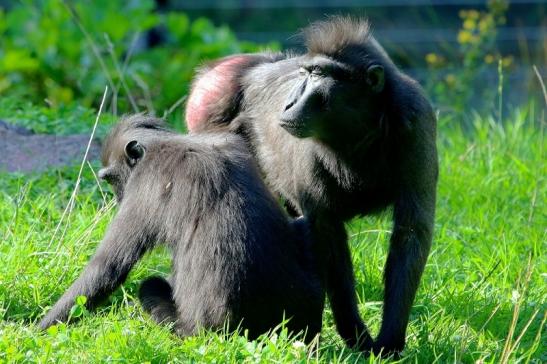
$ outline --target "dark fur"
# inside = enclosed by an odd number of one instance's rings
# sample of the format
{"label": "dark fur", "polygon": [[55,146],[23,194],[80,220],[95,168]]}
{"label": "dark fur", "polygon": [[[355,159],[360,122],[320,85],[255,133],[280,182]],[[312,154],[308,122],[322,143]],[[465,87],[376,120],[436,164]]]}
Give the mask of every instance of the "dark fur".
{"label": "dark fur", "polygon": [[173,252],[171,282],[157,276],[144,281],[138,294],[143,306],[157,322],[172,323],[180,336],[194,335],[200,328],[220,329],[227,323],[231,329],[247,329],[251,338],[275,328],[285,318],[289,319],[287,326],[292,332],[306,331],[308,341],[320,332],[324,294],[312,255],[307,221],[302,218],[292,221],[287,218],[260,178],[255,162],[238,136],[226,133],[181,136],[173,133],[156,120],[139,115],[122,121],[111,133],[105,144],[103,156],[104,169],[98,174],[113,185],[119,204],[119,209],[96,253],[78,279],[60,299],[40,323],[43,329],[59,321],[65,321],[76,297],[84,294],[93,307],[122,283],[130,270],[143,254],[158,243],[165,242]]}
{"label": "dark fur", "polygon": [[[301,56],[290,56],[275,62],[267,62],[245,69],[241,81],[242,103],[239,107],[239,115],[224,127],[246,136],[271,189],[285,197],[298,213],[302,213],[310,219],[322,257],[321,266],[338,331],[348,344],[366,350],[389,352],[402,351],[411,308],[429,252],[433,233],[437,176],[436,119],[430,104],[417,83],[399,71],[370,33],[368,22],[344,18],[333,18],[314,24],[304,32],[309,53]],[[374,213],[385,209],[393,206],[393,229],[384,276],[385,284],[383,318],[379,336],[373,341],[358,314],[352,265],[343,223],[356,216]]]}

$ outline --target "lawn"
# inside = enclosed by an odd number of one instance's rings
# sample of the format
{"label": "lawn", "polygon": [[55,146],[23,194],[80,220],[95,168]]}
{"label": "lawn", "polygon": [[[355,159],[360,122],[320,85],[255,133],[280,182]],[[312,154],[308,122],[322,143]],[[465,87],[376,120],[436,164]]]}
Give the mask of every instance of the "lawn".
{"label": "lawn", "polygon": [[[481,363],[520,362],[547,362],[547,336],[542,331],[545,321],[547,288],[546,233],[547,222],[545,172],[542,115],[533,114],[529,109],[515,109],[502,124],[489,117],[475,116],[473,124],[463,128],[457,121],[441,116],[439,122],[440,174],[434,244],[413,309],[407,336],[407,346],[400,361],[413,363],[450,362]],[[325,310],[323,334],[318,345],[308,348],[282,331],[251,342],[240,336],[229,336],[208,332],[182,340],[152,322],[135,301],[140,280],[152,274],[168,274],[169,260],[165,250],[159,249],[148,255],[132,272],[125,284],[96,312],[87,312],[80,307],[74,307],[74,314],[84,318],[75,324],[54,326],[44,333],[38,331],[35,324],[78,275],[97,246],[116,208],[107,186],[97,182],[92,171],[99,167],[97,161],[84,166],[81,181],[72,201],[80,165],[37,175],[2,174],[0,180],[0,362],[44,362],[81,363],[93,361],[118,362],[297,362],[312,361],[327,362],[384,361],[346,349],[335,331],[330,308]],[[374,334],[379,330],[382,306],[382,270],[386,255],[390,229],[389,212],[380,216],[357,219],[348,224],[361,313]],[[92,114],[82,113],[80,122],[89,130],[94,118]]]}

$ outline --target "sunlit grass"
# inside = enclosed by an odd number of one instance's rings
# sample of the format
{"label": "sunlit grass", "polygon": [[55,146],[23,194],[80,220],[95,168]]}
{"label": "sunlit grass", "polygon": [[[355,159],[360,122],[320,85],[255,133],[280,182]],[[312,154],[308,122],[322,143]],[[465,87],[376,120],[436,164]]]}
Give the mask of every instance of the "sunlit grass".
{"label": "sunlit grass", "polygon": [[[435,241],[414,307],[407,335],[408,343],[401,361],[414,363],[447,362],[522,362],[547,360],[546,336],[540,332],[545,319],[547,267],[545,256],[547,218],[543,132],[536,115],[516,110],[503,125],[476,115],[474,126],[464,132],[456,124],[440,117],[438,143],[441,165],[438,195]],[[251,342],[240,336],[209,333],[181,340],[150,321],[136,302],[135,296],[140,281],[149,275],[169,272],[168,254],[162,249],[149,254],[133,271],[125,284],[98,311],[86,314],[80,322],[40,333],[34,324],[79,274],[93,252],[114,212],[109,195],[104,200],[89,166],[84,172],[73,210],[60,226],[55,239],[51,239],[74,188],[78,166],[31,177],[11,174],[1,175],[0,183],[0,361],[61,362],[117,361],[128,362],[284,362],[307,361],[342,362],[364,361],[381,362],[345,348],[335,331],[330,310],[325,311],[323,336],[317,347],[307,349],[282,333]],[[391,226],[388,212],[379,217],[358,219],[348,224],[362,315],[373,332],[379,329],[382,306],[382,274]]]}

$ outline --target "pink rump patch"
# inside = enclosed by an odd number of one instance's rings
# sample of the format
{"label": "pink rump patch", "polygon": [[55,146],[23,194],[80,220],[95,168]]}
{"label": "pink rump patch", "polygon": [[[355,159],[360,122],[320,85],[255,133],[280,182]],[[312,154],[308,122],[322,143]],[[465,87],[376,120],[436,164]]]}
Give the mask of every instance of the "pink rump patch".
{"label": "pink rump patch", "polygon": [[210,109],[215,107],[215,105],[222,97],[235,94],[238,90],[238,86],[236,78],[239,70],[248,64],[252,57],[244,55],[239,55],[226,58],[227,59],[221,61],[200,77],[194,84],[190,93],[186,107],[186,123],[189,131],[194,131],[198,129],[200,125],[206,123],[211,116]]}

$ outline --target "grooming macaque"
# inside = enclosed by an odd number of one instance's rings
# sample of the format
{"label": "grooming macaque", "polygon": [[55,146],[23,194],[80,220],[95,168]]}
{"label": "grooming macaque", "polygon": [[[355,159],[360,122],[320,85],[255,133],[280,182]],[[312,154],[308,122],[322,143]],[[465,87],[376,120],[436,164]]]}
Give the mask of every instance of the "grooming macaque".
{"label": "grooming macaque", "polygon": [[98,175],[111,184],[119,203],[118,211],[97,251],[83,272],[40,323],[41,329],[66,320],[77,296],[84,295],[90,307],[94,307],[117,288],[143,254],[159,243],[166,243],[173,253],[172,274],[168,280],[155,276],[144,281],[140,289],[139,297],[144,308],[158,322],[172,324],[175,331],[182,336],[194,335],[200,328],[221,329],[226,323],[230,329],[242,328],[252,338],[273,329],[286,318],[289,331],[304,332],[307,342],[320,332],[325,293],[318,274],[306,218],[290,220],[264,185],[255,162],[238,135],[226,133],[214,133],[189,136],[176,135],[156,119],[138,115],[121,121],[110,134],[104,146],[102,160],[104,167]]}
{"label": "grooming macaque", "polygon": [[[434,223],[436,188],[438,172],[436,145],[436,119],[430,104],[417,83],[397,69],[383,49],[371,35],[367,21],[337,17],[311,25],[304,33],[308,52],[302,55],[256,54],[231,56],[203,69],[194,82],[187,106],[187,126],[192,133],[215,130],[226,130],[243,135],[253,152],[270,189],[284,197],[297,213],[309,218],[320,257],[318,261],[339,333],[349,345],[374,352],[396,352],[403,349],[410,311],[430,249]],[[381,211],[393,206],[393,227],[384,275],[384,300],[382,325],[377,338],[373,341],[357,310],[353,271],[344,223],[353,217]]]}

